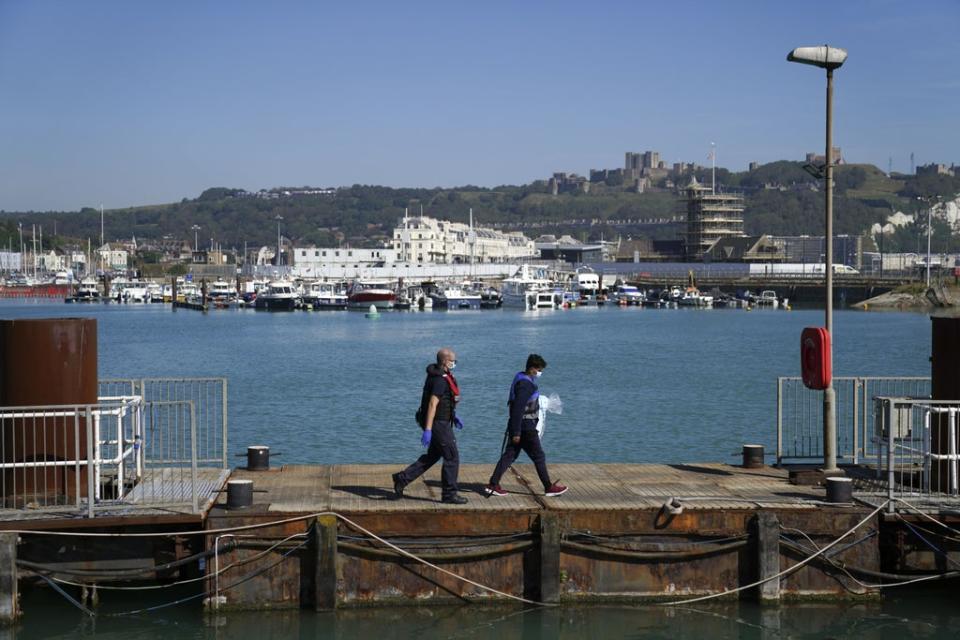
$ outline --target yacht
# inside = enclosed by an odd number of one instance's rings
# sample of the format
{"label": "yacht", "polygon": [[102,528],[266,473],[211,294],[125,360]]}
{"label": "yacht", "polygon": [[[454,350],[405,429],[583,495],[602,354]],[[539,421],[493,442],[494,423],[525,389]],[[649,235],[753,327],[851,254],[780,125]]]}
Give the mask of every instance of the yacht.
{"label": "yacht", "polygon": [[280,311],[291,311],[295,309],[298,301],[298,296],[295,290],[293,283],[288,281],[271,281],[266,289],[261,291],[257,296],[254,303],[255,309],[261,310]]}
{"label": "yacht", "polygon": [[120,296],[123,302],[128,303],[148,303],[150,300],[146,283],[141,281],[130,281],[122,290]]}
{"label": "yacht", "polygon": [[572,292],[576,295],[578,304],[592,304],[598,301],[601,291],[600,277],[594,270],[589,267],[584,266],[577,269],[572,286]]}
{"label": "yacht", "polygon": [[556,308],[557,304],[555,297],[551,280],[547,277],[545,269],[534,267],[528,264],[523,264],[513,276],[503,280],[501,292],[504,306],[517,307],[525,309],[542,308]]}
{"label": "yacht", "polygon": [[303,303],[310,306],[315,310],[342,310],[347,308],[347,295],[338,289],[335,283],[315,281],[305,285],[303,297]]}
{"label": "yacht", "polygon": [[375,306],[378,310],[392,309],[397,298],[396,294],[389,286],[389,282],[385,280],[356,280],[353,284],[348,294],[348,308],[364,310],[368,310],[371,305]]}

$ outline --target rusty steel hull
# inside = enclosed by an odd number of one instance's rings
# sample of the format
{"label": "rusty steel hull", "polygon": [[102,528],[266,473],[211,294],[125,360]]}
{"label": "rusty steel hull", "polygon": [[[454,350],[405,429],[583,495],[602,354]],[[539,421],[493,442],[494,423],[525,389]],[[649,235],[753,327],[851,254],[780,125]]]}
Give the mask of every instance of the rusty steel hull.
{"label": "rusty steel hull", "polygon": [[[659,600],[718,593],[752,583],[760,577],[756,543],[750,538],[756,511],[689,510],[665,524],[656,510],[628,512],[596,511],[562,515],[557,521],[560,538],[569,538],[572,532],[589,531],[594,537],[615,536],[617,550],[696,549],[718,538],[744,538],[739,547],[714,553],[695,553],[695,557],[635,558],[611,557],[601,549],[569,548],[563,541],[557,551],[556,602]],[[492,514],[448,513],[356,513],[346,517],[385,537],[403,540],[404,546],[457,575],[512,596],[540,601],[548,591],[542,513]],[[368,542],[363,535],[341,522],[337,526],[338,546],[335,557],[335,607],[508,601],[507,597],[455,578]],[[317,608],[316,545],[310,540],[312,520],[302,520],[255,531],[258,544],[222,553],[219,566],[256,557],[269,542],[298,534],[306,544],[283,559],[281,548],[249,564],[220,575],[220,585],[230,584],[259,569],[266,572],[224,592],[215,607],[227,609]],[[858,523],[868,512],[861,509],[808,510],[775,512],[783,526],[804,531],[820,546],[830,543]],[[812,563],[785,577],[779,585],[783,597],[848,597],[863,592],[829,567]],[[872,535],[833,556],[835,560],[876,571],[880,570],[879,536]],[[294,515],[263,511],[229,512],[216,508],[208,520],[208,528],[232,527],[273,521]],[[778,560],[783,571],[806,556],[783,546]],[[490,546],[489,539],[516,536],[516,541]]]}

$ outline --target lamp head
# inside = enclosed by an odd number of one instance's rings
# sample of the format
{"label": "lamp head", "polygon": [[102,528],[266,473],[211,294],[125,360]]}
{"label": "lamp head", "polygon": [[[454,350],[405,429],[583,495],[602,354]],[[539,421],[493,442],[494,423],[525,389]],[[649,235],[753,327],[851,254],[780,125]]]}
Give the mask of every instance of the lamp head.
{"label": "lamp head", "polygon": [[799,47],[790,52],[787,57],[788,61],[811,65],[830,70],[838,68],[844,63],[848,55],[845,49],[823,45],[824,46],[806,47]]}

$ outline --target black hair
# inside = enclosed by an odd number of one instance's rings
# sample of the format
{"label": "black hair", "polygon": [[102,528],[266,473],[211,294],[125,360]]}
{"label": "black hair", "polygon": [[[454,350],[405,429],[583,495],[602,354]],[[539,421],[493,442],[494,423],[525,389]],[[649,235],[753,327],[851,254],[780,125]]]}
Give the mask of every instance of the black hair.
{"label": "black hair", "polygon": [[525,370],[529,370],[532,368],[540,369],[541,370],[545,368],[547,364],[543,357],[538,354],[530,354],[527,359],[526,364]]}

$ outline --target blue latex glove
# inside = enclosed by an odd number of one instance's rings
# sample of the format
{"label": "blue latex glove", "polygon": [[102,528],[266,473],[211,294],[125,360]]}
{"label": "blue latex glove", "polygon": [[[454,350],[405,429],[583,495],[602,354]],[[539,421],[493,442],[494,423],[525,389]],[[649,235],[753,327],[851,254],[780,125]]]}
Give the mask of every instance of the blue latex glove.
{"label": "blue latex glove", "polygon": [[432,430],[426,429],[422,432],[421,442],[422,446],[427,447],[430,445],[432,434]]}
{"label": "blue latex glove", "polygon": [[454,424],[457,429],[463,429],[463,425],[464,426],[462,422],[459,418],[459,417],[454,416]]}

